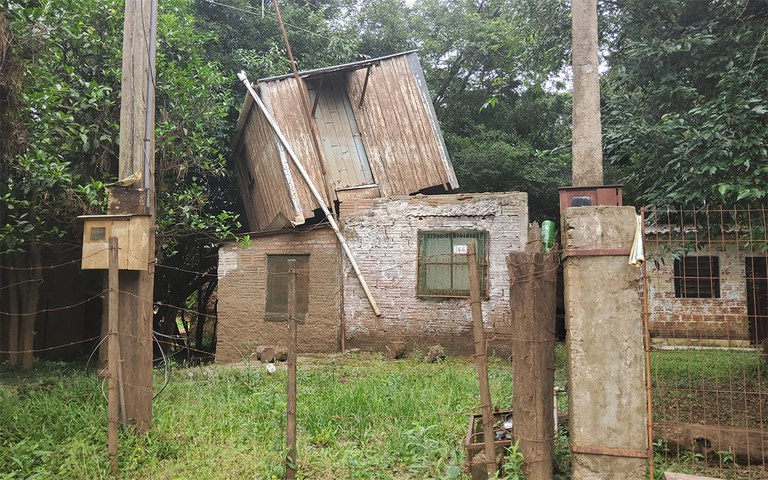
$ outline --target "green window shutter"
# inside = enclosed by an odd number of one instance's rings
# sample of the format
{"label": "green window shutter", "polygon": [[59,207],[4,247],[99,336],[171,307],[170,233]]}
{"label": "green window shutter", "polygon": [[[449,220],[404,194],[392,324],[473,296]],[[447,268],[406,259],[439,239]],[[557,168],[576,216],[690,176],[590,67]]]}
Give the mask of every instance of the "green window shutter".
{"label": "green window shutter", "polygon": [[465,297],[469,295],[469,276],[466,254],[453,254],[455,246],[476,244],[478,268],[480,273],[481,295],[487,295],[488,273],[488,235],[487,231],[471,230],[458,230],[454,231],[418,231],[418,254],[417,296],[443,297]]}

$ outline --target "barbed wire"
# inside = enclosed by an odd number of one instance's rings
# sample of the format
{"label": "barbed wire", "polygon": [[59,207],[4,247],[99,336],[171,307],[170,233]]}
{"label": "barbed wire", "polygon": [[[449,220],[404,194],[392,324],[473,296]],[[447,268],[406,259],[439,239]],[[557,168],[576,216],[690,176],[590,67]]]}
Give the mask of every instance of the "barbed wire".
{"label": "barbed wire", "polygon": [[98,255],[108,250],[108,248],[104,248],[96,251],[88,255],[84,256],[68,261],[50,265],[43,265],[31,267],[14,267],[0,264],[0,270],[23,271],[33,271],[48,270],[61,267],[70,265],[81,262],[85,259]]}
{"label": "barbed wire", "polygon": [[39,353],[46,352],[58,349],[66,348],[72,346],[90,342],[96,340],[100,338],[100,336],[96,336],[85,339],[71,342],[55,346],[28,350],[10,350],[6,351],[0,350],[0,354],[12,354],[35,353]]}
{"label": "barbed wire", "polygon": [[0,311],[0,315],[11,316],[25,317],[26,316],[35,316],[39,314],[46,313],[61,311],[77,307],[85,304],[97,298],[101,297],[102,294],[109,290],[103,290],[103,291],[94,295],[90,297],[85,300],[64,306],[48,308],[35,311],[31,312],[8,312]]}
{"label": "barbed wire", "polygon": [[0,290],[1,290],[28,283],[32,283],[37,282],[40,284],[44,283],[44,280],[40,278],[35,278],[37,279],[29,279],[10,284],[8,285],[0,286]]}

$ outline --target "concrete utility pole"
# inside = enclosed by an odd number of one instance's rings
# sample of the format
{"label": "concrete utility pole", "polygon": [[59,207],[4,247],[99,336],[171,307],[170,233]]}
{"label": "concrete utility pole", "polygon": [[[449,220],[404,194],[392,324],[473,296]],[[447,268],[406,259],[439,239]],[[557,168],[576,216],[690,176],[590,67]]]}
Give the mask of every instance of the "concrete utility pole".
{"label": "concrete utility pole", "polygon": [[[149,258],[154,259],[155,211],[154,174],[154,85],[155,79],[154,68],[157,16],[157,0],[126,0],[123,51],[121,96],[119,167],[119,178],[126,178],[132,175],[141,175],[147,200],[136,204],[136,209],[145,211],[120,211],[119,213],[150,214]],[[154,263],[150,262],[147,271],[120,270],[119,326],[125,388],[125,410],[130,425],[140,432],[148,430],[152,424],[152,346]]]}
{"label": "concrete utility pole", "polygon": [[572,122],[572,185],[576,187],[603,185],[599,74],[597,18],[597,0],[572,0],[572,59],[573,81]]}

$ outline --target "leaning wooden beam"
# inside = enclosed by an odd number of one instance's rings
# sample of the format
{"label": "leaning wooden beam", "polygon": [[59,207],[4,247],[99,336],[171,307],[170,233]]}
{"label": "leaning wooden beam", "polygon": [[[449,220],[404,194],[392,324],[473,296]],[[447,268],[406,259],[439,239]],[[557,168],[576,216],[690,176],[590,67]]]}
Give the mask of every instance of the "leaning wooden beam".
{"label": "leaning wooden beam", "polygon": [[381,315],[380,311],[350,249],[335,220],[322,197],[292,147],[284,136],[276,122],[252,87],[244,72],[239,72],[238,77],[244,84],[257,105],[264,115],[299,172],[307,184],[310,191],[317,201],[320,207],[325,215],[353,269],[364,291],[374,313],[377,317]]}

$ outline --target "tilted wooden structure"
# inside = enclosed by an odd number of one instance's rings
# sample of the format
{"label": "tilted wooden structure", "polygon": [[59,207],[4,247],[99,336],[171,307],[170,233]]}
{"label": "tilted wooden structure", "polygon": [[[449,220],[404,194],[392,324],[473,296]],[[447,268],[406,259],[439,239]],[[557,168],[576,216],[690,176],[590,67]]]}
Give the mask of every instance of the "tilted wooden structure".
{"label": "tilted wooden structure", "polygon": [[[458,183],[446,149],[416,52],[411,51],[384,57],[299,73],[301,81],[289,75],[259,80],[255,86],[261,98],[305,168],[328,206],[349,199],[372,198],[421,193],[444,193],[458,188]],[[239,118],[233,142],[233,161],[249,224],[254,231],[269,231],[300,224],[317,216],[318,203],[281,145],[262,112],[255,106],[252,98],[247,96]],[[311,102],[311,118],[302,107],[302,88],[307,88]]]}

